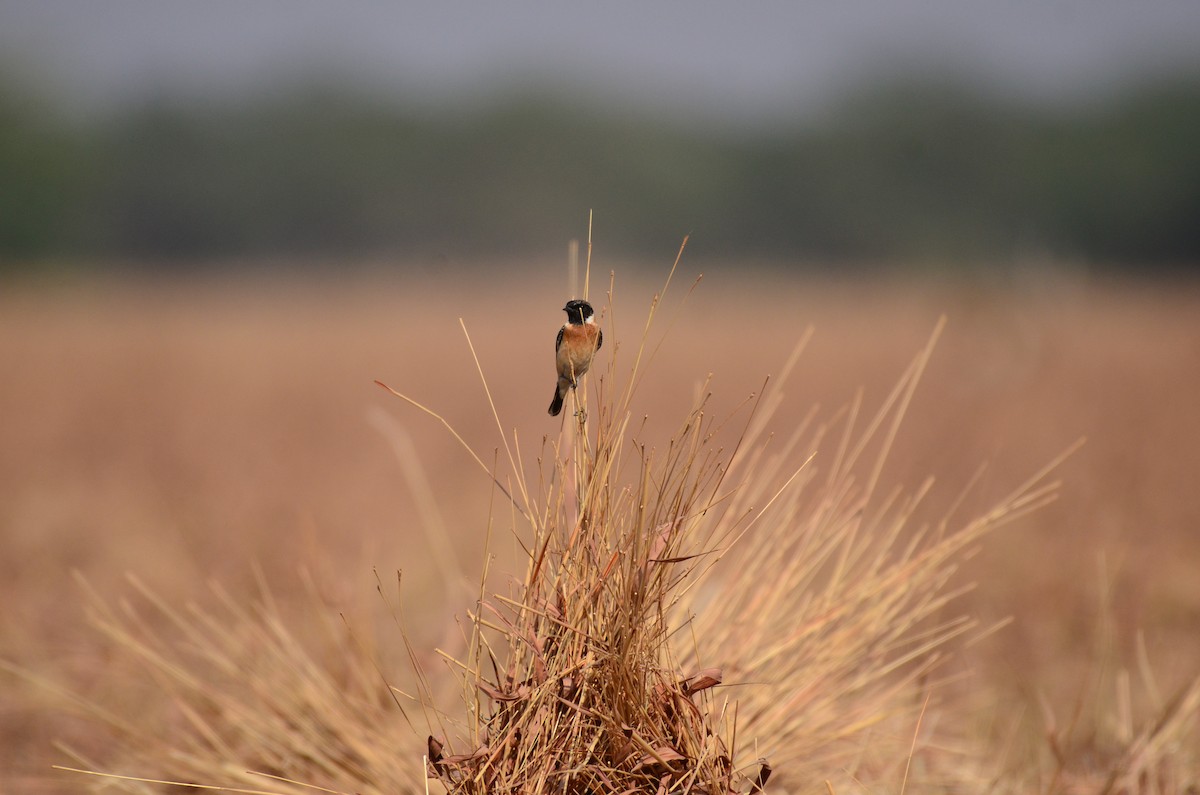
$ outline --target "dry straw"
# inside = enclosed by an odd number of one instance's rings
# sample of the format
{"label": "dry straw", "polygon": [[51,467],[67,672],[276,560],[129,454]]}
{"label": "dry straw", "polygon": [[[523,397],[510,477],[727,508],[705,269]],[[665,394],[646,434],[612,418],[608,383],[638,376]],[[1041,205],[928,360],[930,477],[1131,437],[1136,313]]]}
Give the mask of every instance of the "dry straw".
{"label": "dry straw", "polygon": [[[952,608],[964,587],[955,570],[985,534],[1054,498],[1053,463],[986,512],[956,521],[918,522],[932,479],[909,493],[881,488],[883,467],[941,326],[878,408],[868,413],[861,398],[823,423],[815,410],[798,426],[772,430],[788,379],[810,335],[804,334],[779,374],[725,417],[714,417],[706,387],[665,443],[652,447],[650,420],[639,412],[639,386],[662,338],[654,330],[679,259],[637,331],[629,336],[618,320],[612,280],[602,312],[608,364],[570,399],[559,436],[544,441],[536,465],[527,465],[519,435],[507,433],[488,391],[506,465],[497,469],[470,452],[504,500],[492,520],[506,519],[523,554],[523,573],[498,589],[484,570],[459,653],[439,652],[446,669],[429,671],[427,658],[403,634],[411,676],[383,669],[370,642],[350,636],[336,619],[299,641],[264,586],[260,603],[246,608],[219,591],[214,608],[174,608],[144,591],[157,616],[150,622],[134,608],[91,597],[93,623],[173,704],[173,722],[165,727],[92,706],[92,715],[119,736],[125,753],[117,762],[74,757],[103,786],[153,793],[169,782],[233,792],[418,793],[440,788],[456,793],[705,793],[795,791],[1006,789],[987,764],[946,743],[962,732],[939,732],[938,684],[950,642],[987,632]],[[1161,729],[1131,734],[1125,771],[1168,742]],[[1171,738],[1182,736],[1196,709],[1196,689],[1171,703]],[[472,446],[433,410],[392,392],[442,423],[463,448]],[[332,609],[316,598],[309,616],[328,617]],[[1019,775],[1020,789],[1042,790]]]}
{"label": "dry straw", "polygon": [[[945,610],[962,587],[952,582],[957,563],[986,532],[1052,499],[1055,484],[1043,482],[1049,467],[992,510],[959,526],[911,527],[909,521],[931,484],[908,496],[877,493],[883,463],[932,348],[932,338],[876,413],[860,426],[860,403],[836,418],[841,431],[810,421],[776,438],[769,430],[786,381],[809,336],[802,337],[781,375],[727,418],[713,418],[706,387],[667,444],[655,450],[637,441],[644,428],[631,429],[642,370],[657,348],[651,331],[675,272],[674,266],[661,292],[654,297],[629,364],[614,312],[611,281],[604,319],[612,345],[607,373],[597,378],[595,409],[581,393],[560,437],[540,460],[540,489],[526,482],[518,437],[505,441],[510,475],[496,483],[512,501],[527,564],[525,576],[509,593],[483,597],[473,614],[467,658],[447,658],[460,683],[465,709],[457,721],[443,716],[428,739],[429,773],[452,792],[715,793],[761,789],[775,768],[793,785],[811,784],[838,771],[870,778],[910,759],[918,710],[946,642],[979,628]],[[815,461],[817,449],[833,442],[825,471]]]}

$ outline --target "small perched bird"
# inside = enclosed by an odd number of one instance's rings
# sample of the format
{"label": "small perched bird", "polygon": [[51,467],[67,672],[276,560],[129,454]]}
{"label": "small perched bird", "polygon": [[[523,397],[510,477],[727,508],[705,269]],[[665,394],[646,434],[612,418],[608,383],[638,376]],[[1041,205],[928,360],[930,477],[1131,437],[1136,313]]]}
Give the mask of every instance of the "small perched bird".
{"label": "small perched bird", "polygon": [[556,340],[556,367],[558,376],[553,399],[549,409],[549,415],[556,416],[561,412],[568,389],[577,388],[579,378],[587,372],[595,354],[601,347],[603,340],[602,332],[595,323],[593,307],[587,302],[582,300],[570,300],[563,309],[567,314],[567,321],[559,331]]}

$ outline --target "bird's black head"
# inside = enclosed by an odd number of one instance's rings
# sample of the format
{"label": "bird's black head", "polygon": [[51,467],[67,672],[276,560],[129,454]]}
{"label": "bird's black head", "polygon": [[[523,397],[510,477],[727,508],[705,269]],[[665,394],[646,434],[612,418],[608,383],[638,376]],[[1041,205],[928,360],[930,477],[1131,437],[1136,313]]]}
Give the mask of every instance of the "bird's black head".
{"label": "bird's black head", "polygon": [[569,322],[573,324],[581,324],[585,322],[594,315],[593,307],[587,302],[582,300],[572,299],[564,306],[564,310],[567,314]]}

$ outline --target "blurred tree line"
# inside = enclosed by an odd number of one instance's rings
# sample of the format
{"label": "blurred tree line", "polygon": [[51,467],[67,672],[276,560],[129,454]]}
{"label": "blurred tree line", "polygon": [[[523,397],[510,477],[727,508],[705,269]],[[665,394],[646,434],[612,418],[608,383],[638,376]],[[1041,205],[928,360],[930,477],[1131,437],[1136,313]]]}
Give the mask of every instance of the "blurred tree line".
{"label": "blurred tree line", "polygon": [[748,131],[712,131],[692,122],[631,116],[539,98],[515,97],[474,112],[419,110],[344,91],[307,89],[225,103],[153,101],[100,118],[70,118],[28,91],[0,87],[0,268],[32,268],[57,259],[163,263],[182,268],[232,257],[462,256],[560,252],[565,240],[583,233],[589,208],[596,210],[599,238],[609,252],[664,254],[690,231],[696,249],[714,257],[791,261],[906,262],[1010,261],[1033,254],[1118,267],[1195,269],[1200,259],[1200,79],[1147,84],[1102,102],[1057,109],[1009,102],[965,89],[915,80],[858,92],[816,120]]}

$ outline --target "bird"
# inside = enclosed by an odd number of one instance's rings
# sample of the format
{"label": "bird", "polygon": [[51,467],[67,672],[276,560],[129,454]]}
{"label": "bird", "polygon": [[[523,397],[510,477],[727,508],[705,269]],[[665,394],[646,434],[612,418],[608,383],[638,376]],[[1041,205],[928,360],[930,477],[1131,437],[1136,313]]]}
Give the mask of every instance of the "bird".
{"label": "bird", "polygon": [[563,309],[567,315],[567,320],[558,333],[555,344],[557,378],[553,400],[547,413],[555,417],[561,412],[568,389],[576,388],[579,380],[588,370],[595,354],[603,344],[603,333],[594,321],[594,309],[587,301],[574,299],[567,302]]}

